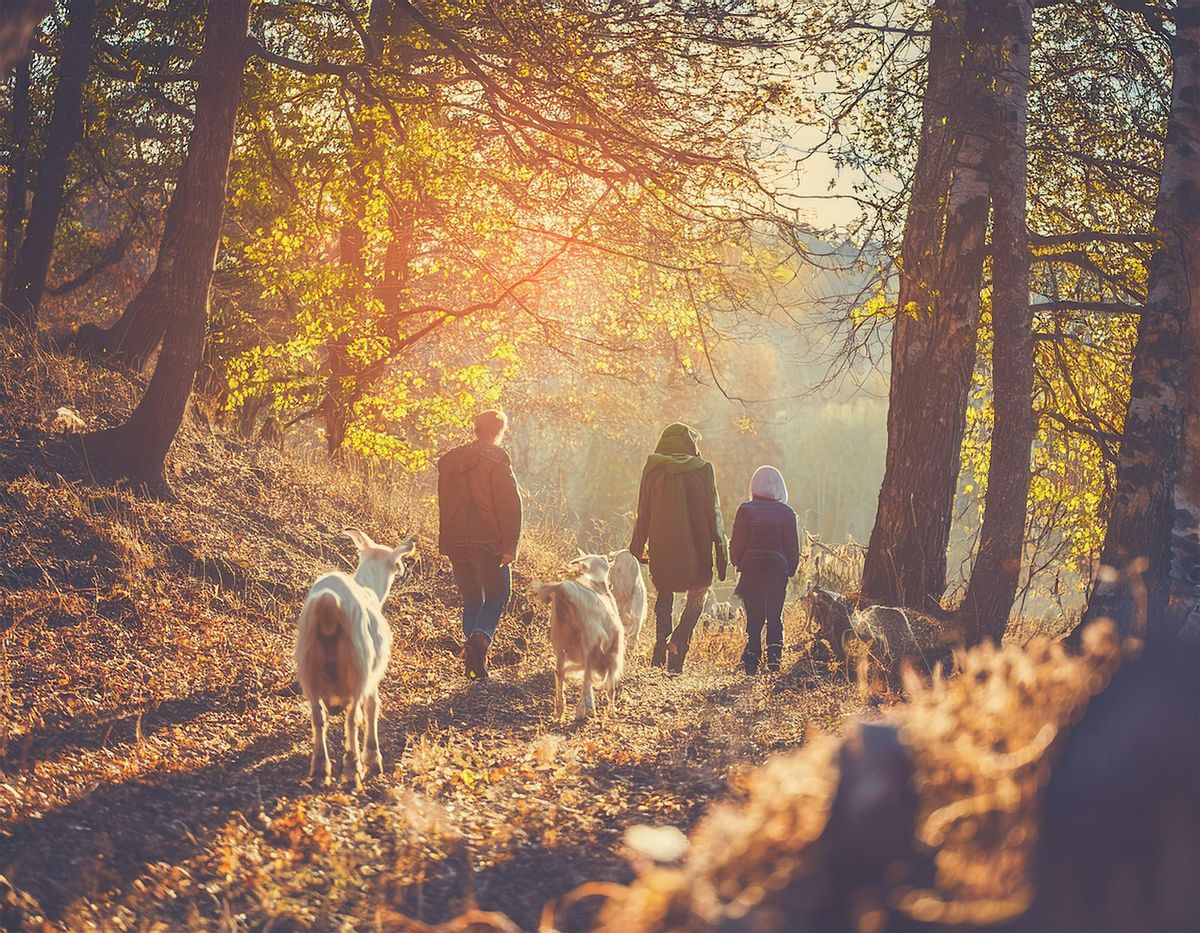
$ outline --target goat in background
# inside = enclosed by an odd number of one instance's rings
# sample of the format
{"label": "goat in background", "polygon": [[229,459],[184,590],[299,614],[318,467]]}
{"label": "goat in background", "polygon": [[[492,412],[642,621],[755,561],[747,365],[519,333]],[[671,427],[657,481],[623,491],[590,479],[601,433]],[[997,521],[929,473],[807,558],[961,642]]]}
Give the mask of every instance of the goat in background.
{"label": "goat in background", "polygon": [[403,582],[409,571],[404,559],[415,553],[415,538],[409,538],[395,548],[378,545],[363,531],[352,527],[343,531],[358,547],[358,565],[353,577],[338,570],[321,576],[311,588],[299,616],[295,660],[298,680],[311,709],[314,746],[309,776],[314,786],[330,784],[330,765],[327,746],[327,719],[329,712],[345,711],[345,745],[342,782],[361,788],[362,774],[358,726],[364,724],[367,777],[382,773],[383,764],[378,741],[379,685],[389,663],[393,632],[381,609],[397,576]]}
{"label": "goat in background", "polygon": [[594,710],[593,681],[599,682],[609,697],[610,709],[615,700],[615,691],[623,670],[625,647],[625,630],[609,585],[609,562],[603,555],[584,555],[571,562],[581,568],[577,578],[536,587],[532,596],[551,606],[550,638],[556,656],[555,716],[560,717],[564,711],[564,685],[566,672],[578,670],[582,672],[581,694],[576,709],[576,719],[582,721]]}
{"label": "goat in background", "polygon": [[640,562],[627,548],[608,555],[611,563],[608,575],[609,585],[625,630],[625,651],[632,651],[635,647],[647,617],[648,601],[647,589],[642,575]]}

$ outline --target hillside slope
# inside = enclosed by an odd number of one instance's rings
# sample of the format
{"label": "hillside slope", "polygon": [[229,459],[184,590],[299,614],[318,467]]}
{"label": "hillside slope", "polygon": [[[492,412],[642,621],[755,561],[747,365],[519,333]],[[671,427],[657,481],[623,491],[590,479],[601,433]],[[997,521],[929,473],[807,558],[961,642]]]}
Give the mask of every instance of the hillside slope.
{"label": "hillside slope", "polygon": [[[534,529],[517,571],[514,603],[498,637],[493,680],[473,686],[461,676],[449,569],[432,552],[431,504],[302,457],[261,448],[200,419],[187,423],[170,460],[177,502],[155,501],[89,482],[85,465],[51,423],[58,406],[70,406],[91,426],[112,423],[131,407],[139,389],[124,377],[26,343],[9,341],[0,355],[0,927],[35,926],[44,918],[60,928],[250,927],[333,929],[403,914],[436,923],[472,905],[505,911],[526,929],[535,927],[544,905],[587,880],[628,878],[619,840],[626,825],[645,822],[687,826],[753,762],[803,741],[810,724],[833,730],[861,701],[841,679],[818,678],[803,659],[782,675],[749,680],[733,673],[740,645],[735,634],[701,635],[684,676],[672,680],[635,659],[615,715],[579,727],[551,720],[551,676],[545,617],[525,600],[529,580],[560,576],[574,543],[550,529]],[[294,688],[290,660],[293,621],[307,586],[320,571],[350,565],[352,546],[338,532],[353,523],[385,542],[416,532],[426,559],[386,606],[398,637],[383,702],[381,737],[387,772],[361,795],[310,792],[302,785],[309,754],[309,718]],[[796,619],[788,619],[788,645],[804,639]]]}

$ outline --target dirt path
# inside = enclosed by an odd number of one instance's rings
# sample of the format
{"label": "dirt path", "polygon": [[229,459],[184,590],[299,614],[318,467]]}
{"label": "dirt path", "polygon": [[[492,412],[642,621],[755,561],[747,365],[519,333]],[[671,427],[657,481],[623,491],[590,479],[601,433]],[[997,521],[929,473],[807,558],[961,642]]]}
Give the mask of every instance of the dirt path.
{"label": "dirt path", "polygon": [[[1,846],[11,882],[37,899],[46,917],[67,926],[146,927],[153,922],[260,927],[269,921],[330,929],[368,921],[380,907],[437,922],[473,905],[504,911],[525,929],[535,928],[544,905],[587,880],[628,880],[629,871],[620,855],[622,832],[633,823],[691,826],[709,802],[726,794],[740,767],[801,742],[810,723],[833,729],[858,703],[844,682],[809,682],[803,661],[785,674],[751,680],[730,672],[737,645],[734,635],[700,635],[686,674],[672,679],[638,661],[624,684],[616,714],[580,724],[551,721],[551,671],[541,646],[479,686],[464,681],[450,652],[409,653],[401,637],[386,693],[381,739],[389,773],[358,795],[309,791],[300,784],[307,766],[309,725],[302,703],[287,690],[264,697],[198,698],[161,708],[143,719],[140,741],[133,721],[56,741],[53,752],[0,784]],[[566,918],[568,928],[583,925],[586,903]]]}
{"label": "dirt path", "polygon": [[[42,916],[67,929],[362,928],[389,911],[438,922],[473,904],[506,912],[525,929],[535,928],[544,905],[587,880],[628,879],[620,837],[632,823],[691,826],[711,801],[737,788],[739,769],[803,741],[811,722],[831,729],[861,705],[840,675],[812,669],[797,646],[807,640],[799,617],[787,618],[788,672],[751,681],[735,673],[741,638],[732,634],[698,634],[684,676],[670,679],[634,660],[614,716],[578,725],[551,721],[551,676],[544,609],[527,603],[529,584],[562,575],[575,540],[560,528],[527,529],[512,604],[497,642],[496,677],[483,685],[467,684],[453,655],[456,597],[448,567],[433,554],[387,604],[398,637],[385,689],[381,736],[388,773],[357,796],[303,788],[310,747],[308,713],[290,684],[294,616],[312,579],[333,567],[351,567],[352,550],[339,530],[356,523],[378,537],[415,533],[433,542],[429,502],[321,461],[260,448],[204,424],[186,424],[171,453],[177,502],[161,502],[91,483],[65,439],[46,433],[40,418],[68,398],[91,425],[113,424],[138,395],[120,376],[69,357],[28,351],[0,363],[0,929]],[[578,930],[586,919],[577,911],[563,925]]]}

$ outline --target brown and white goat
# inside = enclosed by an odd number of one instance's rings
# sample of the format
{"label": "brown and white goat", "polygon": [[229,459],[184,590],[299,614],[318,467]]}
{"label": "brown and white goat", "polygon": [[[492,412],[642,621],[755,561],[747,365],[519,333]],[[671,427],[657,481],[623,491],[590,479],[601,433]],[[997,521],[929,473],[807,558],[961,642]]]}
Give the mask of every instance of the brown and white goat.
{"label": "brown and white goat", "polygon": [[378,741],[379,686],[389,663],[393,632],[381,609],[397,576],[402,582],[409,572],[404,559],[415,551],[415,539],[411,537],[395,548],[378,545],[365,533],[352,527],[344,532],[358,547],[358,565],[353,577],[338,570],[321,576],[311,588],[299,616],[295,660],[298,680],[311,709],[314,745],[309,776],[314,785],[327,785],[331,779],[327,742],[327,720],[329,712],[345,711],[345,745],[342,782],[361,787],[362,769],[358,725],[365,725],[365,751],[367,776],[382,773],[383,764]]}
{"label": "brown and white goat", "polygon": [[550,638],[556,657],[555,716],[560,717],[564,711],[564,682],[567,671],[580,671],[582,675],[581,693],[576,709],[576,720],[584,720],[594,708],[593,682],[598,683],[609,696],[610,706],[615,702],[616,688],[623,671],[625,647],[625,629],[609,586],[609,562],[603,555],[585,555],[573,561],[581,570],[576,578],[556,583],[537,586],[533,597],[551,605]]}

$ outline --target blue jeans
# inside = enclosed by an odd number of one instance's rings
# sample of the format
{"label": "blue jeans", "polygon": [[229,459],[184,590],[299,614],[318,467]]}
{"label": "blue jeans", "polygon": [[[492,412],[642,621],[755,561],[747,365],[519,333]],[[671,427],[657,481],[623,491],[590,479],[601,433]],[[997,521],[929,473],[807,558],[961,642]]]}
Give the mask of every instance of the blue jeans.
{"label": "blue jeans", "polygon": [[462,623],[464,639],[478,632],[486,634],[489,640],[493,637],[502,614],[511,596],[511,567],[499,565],[499,556],[487,550],[470,548],[449,554],[456,583],[463,601]]}

